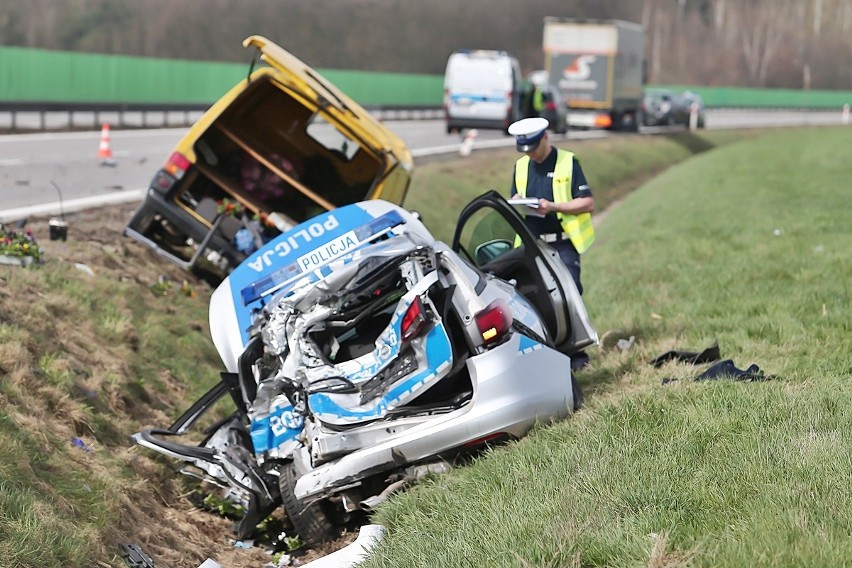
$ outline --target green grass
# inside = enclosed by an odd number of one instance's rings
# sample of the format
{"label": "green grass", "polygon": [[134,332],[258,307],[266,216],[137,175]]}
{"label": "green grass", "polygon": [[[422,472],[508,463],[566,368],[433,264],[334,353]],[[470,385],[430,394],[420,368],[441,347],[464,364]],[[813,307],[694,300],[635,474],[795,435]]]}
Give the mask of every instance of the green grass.
{"label": "green grass", "polygon": [[98,541],[108,518],[114,521],[119,511],[103,506],[109,502],[108,494],[91,473],[74,460],[62,447],[44,439],[40,440],[18,428],[5,412],[0,412],[0,536],[0,566],[43,567],[88,566],[93,554],[103,555],[103,547]]}
{"label": "green grass", "polygon": [[[582,140],[568,140],[558,145],[575,152],[593,189],[598,210],[603,210],[663,170],[692,156],[734,141],[760,135],[760,130],[726,131],[678,132],[663,136],[638,136],[626,135],[602,139]],[[512,168],[519,155],[513,148],[483,151],[474,151],[468,158],[429,162],[417,165],[405,206],[421,213],[424,222],[436,237],[447,242],[451,240],[459,212],[470,200],[492,188],[507,197],[510,188]]]}
{"label": "green grass", "polygon": [[[374,521],[387,525],[389,534],[364,566],[537,566],[843,566],[852,558],[852,303],[852,235],[848,202],[852,165],[848,158],[852,129],[775,131],[759,138],[728,144],[674,167],[629,196],[598,224],[598,241],[584,258],[585,302],[604,342],[592,357],[592,370],[579,376],[587,395],[587,405],[569,420],[541,429],[513,446],[492,451],[470,467],[423,484],[381,506]],[[718,339],[721,354],[743,368],[754,362],[775,378],[765,382],[692,381],[702,368],[672,362],[657,370],[647,362],[669,349],[700,350]],[[636,337],[635,346],[625,354],[613,348],[616,338]],[[660,384],[667,377],[680,378],[676,383]]]}
{"label": "green grass", "polygon": [[[142,527],[127,520],[145,518],[139,511],[154,499],[143,491],[147,483],[160,484],[158,479],[141,479],[127,455],[128,435],[151,423],[154,408],[164,413],[159,420],[178,415],[197,396],[216,382],[221,364],[206,331],[207,304],[204,299],[181,296],[157,297],[144,287],[105,276],[92,278],[67,263],[50,258],[42,268],[2,270],[0,292],[4,304],[0,319],[0,566],[27,568],[113,566],[125,565],[117,556],[119,542],[131,541]],[[70,243],[82,257],[87,243]],[[162,393],[166,376],[172,384],[171,392]],[[90,452],[73,445],[75,439],[83,440]],[[187,399],[174,397],[176,382]],[[150,340],[147,329],[155,329],[158,344]]]}

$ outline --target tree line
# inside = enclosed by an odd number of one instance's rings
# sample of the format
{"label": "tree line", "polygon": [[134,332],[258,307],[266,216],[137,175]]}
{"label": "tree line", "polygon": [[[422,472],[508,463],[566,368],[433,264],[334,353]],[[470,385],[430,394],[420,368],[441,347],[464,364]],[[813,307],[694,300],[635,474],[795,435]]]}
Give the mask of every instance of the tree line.
{"label": "tree line", "polygon": [[449,54],[458,49],[504,49],[518,57],[525,72],[543,67],[544,58],[541,45],[544,16],[602,19],[616,18],[644,24],[648,83],[824,89],[852,89],[852,0],[521,0],[449,0],[442,2],[399,0],[107,0],[0,0],[0,41],[1,45],[193,60],[248,61],[251,56],[240,45],[248,35],[261,34],[286,48],[313,67],[430,74],[442,74]]}

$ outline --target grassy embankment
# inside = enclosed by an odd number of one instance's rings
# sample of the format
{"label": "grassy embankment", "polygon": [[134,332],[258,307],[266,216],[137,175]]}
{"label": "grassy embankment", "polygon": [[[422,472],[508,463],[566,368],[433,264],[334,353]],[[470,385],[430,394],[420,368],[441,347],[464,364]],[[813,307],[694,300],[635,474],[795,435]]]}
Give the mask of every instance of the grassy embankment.
{"label": "grassy embankment", "polygon": [[[852,129],[777,131],[760,138],[727,145],[668,170],[615,207],[598,226],[598,241],[584,259],[587,306],[604,342],[580,380],[587,394],[586,406],[569,420],[539,431],[515,445],[493,451],[471,467],[423,485],[380,508],[376,521],[389,527],[390,535],[365,567],[392,566],[847,566],[852,555],[852,232],[849,202]],[[672,362],[656,370],[648,361],[671,349],[698,351],[718,340],[722,357],[744,369],[753,363],[775,378],[760,382],[692,381],[705,367]],[[595,188],[603,189],[599,177],[621,166],[591,153],[578,147]],[[635,345],[624,353],[614,348],[615,340],[635,337]],[[638,151],[651,154],[651,143]],[[680,379],[664,385],[661,378]]]}
{"label": "grassy embankment", "polygon": [[[843,197],[851,173],[842,151],[849,146],[849,131],[822,130],[775,134],[755,145],[730,145],[670,171],[606,216],[584,265],[588,305],[605,344],[582,379],[588,405],[572,419],[485,458],[473,467],[393,500],[378,519],[393,529],[383,551],[395,559],[389,565],[628,565],[683,558],[722,558],[727,565],[816,558],[830,565],[851,555],[837,536],[849,533],[849,388],[849,293],[849,239]],[[217,379],[220,365],[206,329],[208,291],[199,285],[193,299],[172,288],[166,296],[149,293],[160,273],[180,282],[181,273],[118,235],[122,222],[98,235],[72,235],[67,243],[44,242],[48,261],[38,269],[0,269],[0,566],[66,568],[124,564],[115,556],[119,542],[139,542],[159,565],[199,565],[208,555],[227,564],[227,522],[213,526],[194,510],[172,472],[148,452],[129,449],[126,436],[144,426],[167,424]],[[669,138],[628,137],[570,144],[582,157],[600,208],[607,206],[666,167],[703,150],[758,133],[708,132]],[[448,238],[462,203],[491,187],[504,191],[515,152],[475,152],[467,161],[419,164],[409,203],[441,238]],[[724,355],[744,365],[753,360],[781,379],[759,384],[680,382],[663,388],[646,359],[667,348],[699,348],[718,337]],[[636,346],[625,354],[612,350],[614,339],[636,335]],[[688,376],[692,370],[671,366],[660,372]],[[91,266],[94,276],[73,267],[77,261]]]}

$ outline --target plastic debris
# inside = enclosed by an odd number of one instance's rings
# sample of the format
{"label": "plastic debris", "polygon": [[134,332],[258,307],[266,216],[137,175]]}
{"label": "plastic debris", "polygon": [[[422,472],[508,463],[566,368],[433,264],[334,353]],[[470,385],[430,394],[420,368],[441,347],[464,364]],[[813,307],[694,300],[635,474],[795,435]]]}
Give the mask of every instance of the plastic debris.
{"label": "plastic debris", "polygon": [[[712,365],[702,373],[692,379],[695,381],[712,380],[727,378],[742,382],[752,382],[772,380],[777,377],[770,375],[766,375],[762,369],[756,364],[752,364],[745,370],[737,368],[731,359],[727,359],[719,362]],[[662,380],[662,384],[669,384],[678,380],[670,377]]]}
{"label": "plastic debris", "polygon": [[222,565],[215,561],[209,558],[208,558],[198,567],[201,568],[223,568]]}
{"label": "plastic debris", "polygon": [[630,338],[626,340],[620,338],[616,344],[617,349],[623,352],[628,351],[634,345],[635,341],[635,336],[630,336]]}
{"label": "plastic debris", "polygon": [[74,267],[78,270],[87,274],[90,276],[94,277],[95,275],[94,271],[87,265],[82,263],[75,263]]}
{"label": "plastic debris", "polygon": [[738,369],[730,358],[719,362],[711,366],[706,370],[695,378],[696,381],[723,378],[731,378],[740,381],[750,382],[771,380],[776,377],[769,375],[765,375],[763,370],[756,364],[751,364],[746,370]]}
{"label": "plastic debris", "polygon": [[154,562],[147,554],[143,552],[139,546],[135,544],[121,544],[120,547],[122,551],[121,556],[130,568],[154,568]]}
{"label": "plastic debris", "polygon": [[74,446],[79,448],[88,453],[92,451],[92,448],[87,445],[81,438],[75,438],[71,441]]}
{"label": "plastic debris", "polygon": [[304,568],[353,568],[363,561],[369,552],[369,550],[383,538],[386,530],[383,525],[365,525],[360,528],[359,535],[355,541],[345,547],[326,556],[308,563],[304,565]]}
{"label": "plastic debris", "polygon": [[720,359],[720,352],[717,340],[713,345],[700,352],[683,351],[673,350],[667,352],[660,355],[650,362],[655,367],[660,367],[666,362],[672,360],[677,360],[692,364],[696,364],[709,363]]}

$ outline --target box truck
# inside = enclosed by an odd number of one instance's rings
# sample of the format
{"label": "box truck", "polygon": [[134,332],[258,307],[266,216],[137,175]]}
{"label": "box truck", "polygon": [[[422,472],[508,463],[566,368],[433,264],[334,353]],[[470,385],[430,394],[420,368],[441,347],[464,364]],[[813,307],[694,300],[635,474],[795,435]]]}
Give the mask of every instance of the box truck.
{"label": "box truck", "polygon": [[544,21],[543,48],[548,82],[558,88],[568,109],[568,121],[570,126],[582,128],[606,128],[616,130],[635,130],[641,121],[640,112],[644,79],[644,30],[641,25],[621,20],[587,20],[546,17]]}

